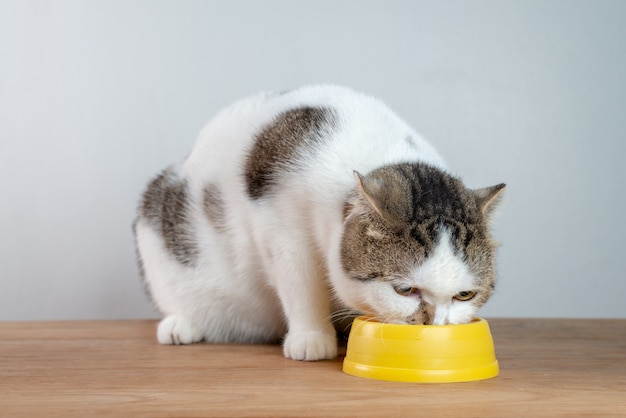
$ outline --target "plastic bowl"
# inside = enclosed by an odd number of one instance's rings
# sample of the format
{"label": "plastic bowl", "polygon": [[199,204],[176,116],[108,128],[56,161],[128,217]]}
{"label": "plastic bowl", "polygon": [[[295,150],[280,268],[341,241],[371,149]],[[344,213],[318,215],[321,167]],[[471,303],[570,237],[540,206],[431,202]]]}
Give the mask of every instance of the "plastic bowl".
{"label": "plastic bowl", "polygon": [[473,381],[491,378],[499,375],[499,367],[496,359],[493,341],[487,321],[477,317],[468,324],[448,325],[405,325],[381,323],[368,317],[359,317],[354,320],[348,340],[346,356],[343,363],[343,371],[350,375],[367,378],[392,381],[432,383]]}

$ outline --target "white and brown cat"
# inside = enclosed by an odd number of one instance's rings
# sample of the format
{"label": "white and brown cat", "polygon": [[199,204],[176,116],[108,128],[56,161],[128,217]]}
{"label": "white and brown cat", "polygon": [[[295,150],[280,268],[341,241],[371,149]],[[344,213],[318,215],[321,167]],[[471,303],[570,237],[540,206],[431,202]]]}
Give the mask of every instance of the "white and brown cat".
{"label": "white and brown cat", "polygon": [[442,159],[432,146],[378,100],[345,88],[333,86],[311,86],[284,93],[264,93],[239,101],[222,111],[203,129],[192,152],[182,163],[169,167],[151,182],[143,196],[134,229],[144,280],[155,303],[165,317],[158,326],[157,337],[162,344],[186,344],[196,342],[283,342],[285,356],[297,360],[331,359],[337,355],[336,331],[332,319],[350,312],[366,313],[386,322],[416,324],[451,324],[468,322],[489,298],[495,286],[495,245],[490,236],[489,220],[505,184],[471,191],[447,171]]}

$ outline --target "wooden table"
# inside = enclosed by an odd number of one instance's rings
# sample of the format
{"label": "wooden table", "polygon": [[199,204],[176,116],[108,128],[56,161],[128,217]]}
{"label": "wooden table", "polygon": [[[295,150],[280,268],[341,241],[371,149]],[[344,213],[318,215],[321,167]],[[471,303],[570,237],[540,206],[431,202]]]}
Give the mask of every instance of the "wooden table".
{"label": "wooden table", "polygon": [[342,355],[337,360],[308,363],[284,359],[279,346],[222,345],[160,346],[155,341],[156,321],[12,322],[0,323],[0,416],[148,416],[152,417],[169,416],[332,416],[353,417],[438,416],[463,417],[555,416],[626,417],[626,320],[490,319],[490,323],[501,368],[500,376],[484,381],[450,384],[412,384],[371,380],[345,375],[341,369]]}

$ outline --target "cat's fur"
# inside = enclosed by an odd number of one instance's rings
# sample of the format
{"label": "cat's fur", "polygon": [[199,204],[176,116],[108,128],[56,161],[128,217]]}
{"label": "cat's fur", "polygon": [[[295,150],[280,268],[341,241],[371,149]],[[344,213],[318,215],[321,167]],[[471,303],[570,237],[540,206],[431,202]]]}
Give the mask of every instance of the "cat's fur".
{"label": "cat's fur", "polygon": [[470,191],[447,171],[437,151],[379,101],[345,88],[318,85],[280,94],[266,93],[244,99],[223,110],[204,128],[191,154],[180,164],[167,169],[151,182],[144,194],[134,228],[144,278],[154,301],[165,317],[158,326],[157,339],[163,344],[186,344],[204,340],[210,342],[272,342],[284,339],[284,355],[295,360],[331,359],[337,354],[336,331],[330,318],[352,311],[366,313],[386,322],[440,324],[468,322],[491,295],[495,284],[494,259],[495,246],[490,237],[488,219],[505,185]]}

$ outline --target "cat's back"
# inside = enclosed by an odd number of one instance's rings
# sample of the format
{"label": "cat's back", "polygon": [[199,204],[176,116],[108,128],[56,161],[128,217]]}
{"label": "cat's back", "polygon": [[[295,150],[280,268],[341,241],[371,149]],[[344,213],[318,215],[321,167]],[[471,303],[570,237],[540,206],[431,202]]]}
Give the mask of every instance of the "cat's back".
{"label": "cat's back", "polygon": [[181,167],[182,176],[205,180],[228,177],[244,178],[249,194],[262,193],[266,184],[259,183],[290,166],[298,165],[303,170],[308,167],[336,178],[337,169],[351,178],[353,170],[367,172],[385,164],[391,164],[403,161],[421,160],[442,167],[443,163],[436,151],[381,101],[348,88],[332,85],[316,85],[283,92],[264,92],[238,101],[219,112],[203,129],[193,150]]}
{"label": "cat's back", "polygon": [[[278,92],[263,92],[238,100],[217,113],[202,130],[192,152],[184,162],[187,169],[200,165],[206,169],[208,161],[215,160],[222,169],[226,162],[244,160],[254,145],[268,128],[282,122],[284,128],[286,123],[292,125],[283,131],[297,131],[303,123],[304,114],[298,119],[294,112],[300,109],[314,109],[321,115],[323,111],[347,113],[348,109],[356,110],[358,106],[371,99],[348,88],[331,85],[304,86],[298,89]],[[294,116],[286,120],[280,120],[281,116],[290,115]],[[283,138],[273,137],[274,142],[280,142]]]}

